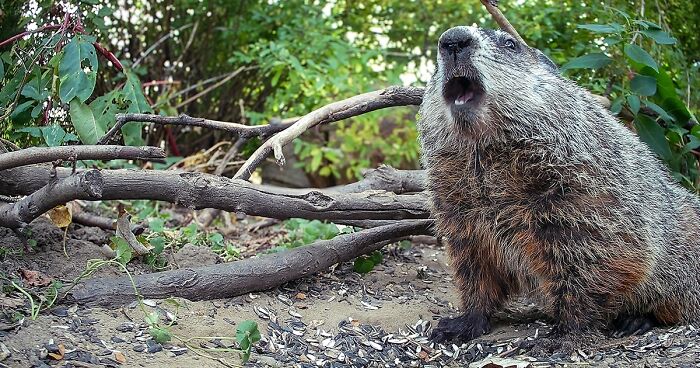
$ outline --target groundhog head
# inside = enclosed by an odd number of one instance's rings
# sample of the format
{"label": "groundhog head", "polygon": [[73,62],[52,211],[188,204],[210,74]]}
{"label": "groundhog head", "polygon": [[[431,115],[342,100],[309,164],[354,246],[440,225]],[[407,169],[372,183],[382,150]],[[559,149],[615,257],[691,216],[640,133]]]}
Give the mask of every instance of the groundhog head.
{"label": "groundhog head", "polygon": [[553,79],[558,78],[558,69],[543,53],[520,42],[506,32],[472,27],[460,26],[449,29],[441,35],[438,44],[438,54],[436,71],[429,84],[424,103],[432,116],[439,115],[445,119],[432,120],[432,124],[450,122],[460,131],[473,134],[496,130],[498,122],[511,120],[511,116],[521,118],[547,106],[545,90]]}

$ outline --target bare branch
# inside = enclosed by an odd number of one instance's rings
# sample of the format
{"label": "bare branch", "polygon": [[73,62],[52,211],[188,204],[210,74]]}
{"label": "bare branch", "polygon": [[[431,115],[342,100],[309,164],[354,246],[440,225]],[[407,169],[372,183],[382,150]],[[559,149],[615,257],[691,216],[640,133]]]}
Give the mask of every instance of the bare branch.
{"label": "bare branch", "polygon": [[[399,195],[382,191],[373,191],[358,193],[324,192],[314,189],[295,189],[256,185],[243,180],[236,180],[200,173],[146,170],[122,170],[99,170],[101,181],[101,195],[99,199],[105,200],[124,199],[148,199],[165,201],[193,209],[216,208],[231,212],[241,212],[251,215],[282,219],[297,217],[310,219],[343,220],[382,220],[425,219],[429,217],[427,205],[428,199],[425,193]],[[0,192],[7,195],[28,194],[49,183],[51,169],[47,166],[35,165],[0,171]],[[50,207],[76,199],[95,200],[99,198],[71,187],[62,187],[67,194],[61,193],[58,203],[53,198]],[[57,168],[58,178],[70,177],[71,169]],[[8,224],[14,223],[0,217],[0,227],[3,220]]]}
{"label": "bare branch", "polygon": [[[44,187],[14,203],[8,203],[0,206],[0,226],[15,229],[20,229],[42,214],[58,205],[64,204],[74,199],[79,198],[90,200],[99,200],[102,194],[103,182],[102,173],[98,170],[88,170],[58,180],[54,177],[49,176]],[[63,170],[69,172],[71,170]]]}
{"label": "bare branch", "polygon": [[[372,252],[397,239],[411,235],[428,234],[430,222],[423,220],[406,221],[349,234],[340,235],[330,240],[319,241],[309,245],[274,254],[229,263],[219,264],[193,269],[182,269],[135,276],[134,282],[142,297],[151,298],[181,297],[193,300],[228,298],[256,291],[268,290],[287,282],[319,272],[335,264],[348,261],[360,255]],[[114,306],[128,303],[136,298],[128,276],[112,279],[101,278],[84,281],[73,288],[67,296],[67,301],[93,305]]]}
{"label": "bare branch", "polygon": [[247,180],[260,163],[268,157],[273,151],[279,165],[284,165],[284,157],[282,153],[282,147],[296,138],[309,129],[319,124],[341,120],[383,108],[410,105],[420,105],[425,89],[416,87],[395,87],[366,93],[351,97],[347,99],[335,102],[320,108],[306,115],[287,129],[277,134],[261,145],[238,171],[234,178]]}
{"label": "bare branch", "polygon": [[372,190],[384,190],[398,194],[413,192],[420,192],[426,190],[426,182],[427,178],[424,170],[398,170],[392,167],[386,165],[382,165],[377,168],[369,170],[364,173],[364,179],[354,183],[324,189],[324,191],[336,191],[346,193],[357,193]]}
{"label": "bare branch", "polygon": [[111,145],[100,146],[86,145],[79,146],[43,147],[33,147],[16,151],[0,154],[0,170],[21,166],[54,161],[59,159],[64,160],[101,160],[126,159],[160,161],[166,157],[165,153],[162,148],[147,146],[140,147]]}
{"label": "bare branch", "polygon": [[225,131],[235,134],[242,138],[248,138],[256,136],[265,137],[281,131],[291,126],[292,122],[284,122],[280,124],[273,124],[254,126],[250,126],[242,124],[212,120],[201,118],[196,118],[182,114],[176,117],[171,117],[147,114],[117,114],[116,119],[116,123],[96,144],[101,145],[106,143],[120,130],[122,126],[129,122],[144,122],[162,125],[177,125],[194,126]]}
{"label": "bare branch", "polygon": [[494,20],[499,26],[502,30],[510,34],[514,37],[520,42],[526,45],[527,44],[507,19],[497,7],[499,1],[495,0],[481,0],[481,2],[492,16]]}
{"label": "bare branch", "polygon": [[[232,146],[227,152],[219,164],[214,173],[214,175],[219,176],[223,174],[227,167],[229,161],[231,161],[245,144],[249,140],[246,138],[239,138]],[[214,219],[218,217],[222,210],[209,208],[210,209],[206,209],[198,216],[197,221],[200,227],[207,227],[211,224]]]}

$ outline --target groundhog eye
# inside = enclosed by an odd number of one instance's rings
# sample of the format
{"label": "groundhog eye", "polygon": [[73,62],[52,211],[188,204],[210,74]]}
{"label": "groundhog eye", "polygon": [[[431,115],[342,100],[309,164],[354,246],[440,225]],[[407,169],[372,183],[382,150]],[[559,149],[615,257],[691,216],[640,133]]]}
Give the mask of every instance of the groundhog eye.
{"label": "groundhog eye", "polygon": [[504,47],[506,47],[510,49],[514,50],[516,49],[516,45],[514,41],[510,40],[506,40],[504,43]]}

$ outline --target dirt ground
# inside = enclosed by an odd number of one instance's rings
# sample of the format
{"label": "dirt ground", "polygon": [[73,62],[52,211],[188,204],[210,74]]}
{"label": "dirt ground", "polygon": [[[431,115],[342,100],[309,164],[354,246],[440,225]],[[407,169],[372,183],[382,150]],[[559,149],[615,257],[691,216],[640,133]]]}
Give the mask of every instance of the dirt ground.
{"label": "dirt ground", "polygon": [[[194,302],[180,299],[180,309],[168,301],[146,301],[149,310],[158,310],[164,321],[176,320],[171,330],[178,338],[161,345],[151,340],[141,312],[135,303],[113,310],[59,304],[34,320],[27,318],[15,322],[16,311],[27,309],[26,299],[16,292],[8,293],[7,282],[0,297],[0,367],[221,367],[242,365],[237,353],[212,351],[232,347],[237,324],[248,319],[258,322],[262,337],[246,366],[255,367],[413,367],[520,367],[533,366],[668,367],[700,367],[700,338],[693,325],[654,329],[643,336],[615,339],[601,335],[590,338],[570,354],[544,350],[550,326],[527,302],[518,301],[496,319],[492,333],[461,346],[432,344],[427,337],[440,316],[458,315],[458,300],[451,279],[444,250],[438,246],[415,243],[410,247],[391,246],[384,249],[384,261],[367,275],[354,273],[351,263],[340,265],[323,273],[287,284],[273,290],[226,299]],[[88,260],[102,257],[98,246],[106,242],[110,234],[99,229],[76,226],[69,231],[66,246],[69,259],[63,254],[63,232],[43,219],[31,224],[38,251],[28,255],[19,254],[20,243],[13,233],[0,228],[0,245],[8,252],[0,265],[0,272],[8,278],[17,278],[20,269],[39,271],[54,279],[70,280],[82,272]],[[215,258],[207,248],[182,250],[181,259],[189,267],[216,262]],[[120,274],[117,269],[103,268],[92,277],[108,277]],[[145,272],[146,268],[135,260],[130,267],[135,274]]]}

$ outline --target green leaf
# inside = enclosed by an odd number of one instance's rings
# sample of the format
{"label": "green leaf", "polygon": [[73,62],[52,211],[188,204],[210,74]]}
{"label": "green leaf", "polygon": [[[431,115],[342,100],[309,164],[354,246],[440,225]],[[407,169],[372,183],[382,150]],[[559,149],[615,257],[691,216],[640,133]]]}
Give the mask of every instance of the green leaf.
{"label": "green leaf", "polygon": [[73,134],[67,133],[60,125],[55,124],[41,128],[42,135],[47,145],[51,147],[55,146],[59,146],[68,141],[75,141],[79,139]]}
{"label": "green leaf", "polygon": [[627,97],[627,101],[630,109],[635,116],[638,112],[640,108],[640,100],[638,96],[634,95],[631,95]]}
{"label": "green leaf", "polygon": [[383,256],[381,252],[377,250],[370,254],[370,260],[376,265],[381,263],[383,259]]}
{"label": "green leaf", "polygon": [[648,76],[642,75],[636,75],[631,82],[631,87],[632,91],[640,95],[645,96],[651,96],[655,94],[657,89],[656,78]]}
{"label": "green leaf", "polygon": [[615,115],[619,114],[622,109],[623,101],[624,103],[624,98],[621,96],[617,98],[611,103],[610,111]]}
{"label": "green leaf", "polygon": [[674,44],[678,41],[676,38],[672,37],[666,32],[658,30],[641,30],[640,32],[644,35],[654,40],[658,44],[667,45]]}
{"label": "green leaf", "polygon": [[672,158],[672,154],[666,138],[664,129],[660,126],[651,118],[643,114],[638,114],[634,121],[637,133],[641,140],[645,142],[658,156],[664,160],[669,160]]}
{"label": "green leaf", "polygon": [[368,273],[374,268],[375,264],[373,261],[367,258],[363,257],[357,257],[354,262],[353,269],[358,273],[363,274]]}
{"label": "green leaf", "polygon": [[76,97],[82,102],[88,99],[94,90],[96,82],[96,76],[98,69],[98,62],[96,52],[92,43],[96,40],[92,37],[81,35],[77,35],[64,47],[63,54],[59,65],[58,74],[60,79],[59,96],[62,102],[67,103],[71,101]]}
{"label": "green leaf", "polygon": [[2,80],[3,79],[5,74],[4,64],[1,59],[0,62],[0,80]]}
{"label": "green leaf", "polygon": [[33,77],[23,88],[21,94],[26,97],[33,99],[37,101],[43,102],[47,99],[49,95],[49,91],[47,89],[49,78],[42,76],[40,68],[36,68],[32,72]]}
{"label": "green leaf", "polygon": [[693,117],[685,104],[680,98],[676,97],[672,97],[661,100],[660,106],[670,115],[674,117],[675,121],[684,125]]}
{"label": "green leaf", "polygon": [[[137,76],[132,71],[126,71],[127,80],[122,90],[122,92],[126,100],[129,101],[128,113],[152,113],[152,109],[146,100],[141,87],[141,83]],[[124,138],[124,143],[127,145],[143,145],[144,143],[142,137],[142,127],[141,123],[131,122],[124,125],[121,130]]]}
{"label": "green leaf", "polygon": [[166,239],[162,237],[158,236],[153,238],[148,242],[153,246],[153,248],[152,252],[155,254],[160,254],[164,250],[165,246]]}
{"label": "green leaf", "polygon": [[643,28],[646,29],[650,29],[661,30],[662,28],[658,24],[645,20],[636,20],[633,22],[639,25]]}
{"label": "green leaf", "polygon": [[581,24],[576,27],[580,29],[585,29],[593,32],[600,33],[618,33],[622,31],[623,27],[616,23],[610,24]]}
{"label": "green leaf", "polygon": [[257,323],[255,321],[247,320],[243,320],[238,326],[236,330],[236,339],[240,347],[243,351],[242,356],[245,363],[249,358],[252,345],[259,341],[261,339],[261,335],[259,331]]}
{"label": "green leaf", "polygon": [[78,98],[74,98],[70,103],[70,110],[71,122],[81,140],[84,144],[96,144],[100,137],[104,135],[106,131],[106,127],[99,125],[95,119],[92,110]]}
{"label": "green leaf", "polygon": [[658,66],[655,60],[644,50],[638,46],[633,44],[626,44],[624,47],[624,51],[627,56],[632,60],[636,62],[652,68],[658,72]]}
{"label": "green leaf", "polygon": [[674,122],[675,120],[672,116],[665,111],[662,107],[654,103],[649,101],[645,101],[645,105],[654,111],[658,114],[660,118],[668,122]]}
{"label": "green leaf", "polygon": [[149,329],[149,333],[154,340],[159,343],[165,343],[171,340],[172,336],[171,332],[167,329],[163,327],[157,326],[159,327],[150,327]]}
{"label": "green leaf", "polygon": [[120,264],[126,265],[132,258],[132,250],[125,239],[117,236],[112,236],[110,239],[114,246],[113,248],[115,252],[115,258]]}
{"label": "green leaf", "polygon": [[114,125],[116,121],[116,114],[123,111],[120,107],[120,101],[123,96],[121,95],[121,91],[117,90],[113,90],[102,96],[95,98],[89,105],[98,124],[108,129]]}
{"label": "green leaf", "polygon": [[688,135],[689,142],[684,146],[683,150],[685,153],[689,152],[698,148],[700,148],[700,138],[697,137],[693,135]]}
{"label": "green leaf", "polygon": [[560,68],[560,70],[576,69],[583,68],[597,69],[606,66],[612,62],[612,59],[606,55],[602,53],[592,53],[586,55],[575,58],[571,60]]}
{"label": "green leaf", "polygon": [[149,228],[151,232],[158,233],[162,233],[164,230],[165,221],[162,219],[158,218],[154,218],[149,221]]}

